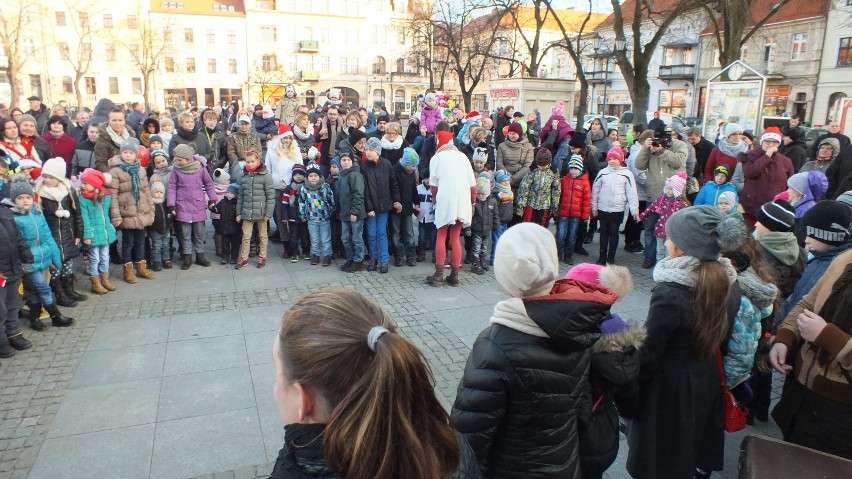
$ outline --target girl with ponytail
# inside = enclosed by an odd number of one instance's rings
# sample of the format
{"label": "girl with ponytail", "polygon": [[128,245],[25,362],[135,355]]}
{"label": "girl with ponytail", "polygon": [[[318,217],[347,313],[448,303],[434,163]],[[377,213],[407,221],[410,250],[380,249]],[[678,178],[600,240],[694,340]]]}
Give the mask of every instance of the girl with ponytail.
{"label": "girl with ponytail", "polygon": [[273,348],[276,376],[274,394],[279,413],[285,424],[285,443],[274,466],[271,478],[316,478],[437,479],[449,477],[480,478],[472,450],[463,439],[455,435],[447,413],[435,395],[432,375],[424,356],[416,347],[397,333],[396,327],[381,307],[353,291],[325,290],[300,299],[285,315]]}
{"label": "girl with ponytail", "polygon": [[640,375],[642,408],[636,416],[628,438],[629,450],[627,469],[633,478],[709,478],[712,471],[722,470],[724,453],[724,408],[717,354],[725,355],[732,322],[740,307],[741,299],[736,270],[727,258],[720,257],[721,251],[735,251],[745,242],[747,235],[744,223],[710,206],[697,206],[683,209],[673,214],[665,224],[667,256],[657,264],[653,276],[657,284],[652,294],[646,326],[647,336],[640,350],[641,366]]}

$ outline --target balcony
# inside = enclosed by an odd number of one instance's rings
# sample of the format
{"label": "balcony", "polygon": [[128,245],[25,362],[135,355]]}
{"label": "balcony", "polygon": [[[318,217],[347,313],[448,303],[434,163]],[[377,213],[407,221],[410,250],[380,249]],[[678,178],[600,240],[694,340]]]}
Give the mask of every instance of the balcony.
{"label": "balcony", "polygon": [[320,78],[320,72],[315,70],[302,70],[300,73],[301,81],[318,81]]}
{"label": "balcony", "polygon": [[299,53],[315,53],[319,51],[319,42],[314,40],[304,40],[299,42]]}
{"label": "balcony", "polygon": [[614,69],[607,70],[591,71],[585,73],[587,81],[591,84],[596,84],[611,83],[614,75]]}
{"label": "balcony", "polygon": [[660,65],[658,76],[661,80],[693,79],[695,76],[695,64],[682,64],[680,65]]}

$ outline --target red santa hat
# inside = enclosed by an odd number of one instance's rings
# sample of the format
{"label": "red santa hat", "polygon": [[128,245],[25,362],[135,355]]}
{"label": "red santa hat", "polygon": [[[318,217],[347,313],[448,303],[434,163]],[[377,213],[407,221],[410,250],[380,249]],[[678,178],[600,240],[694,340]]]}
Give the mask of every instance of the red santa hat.
{"label": "red santa hat", "polygon": [[281,123],[278,127],[278,133],[281,137],[292,136],[293,136],[293,133],[289,125],[285,123]]}

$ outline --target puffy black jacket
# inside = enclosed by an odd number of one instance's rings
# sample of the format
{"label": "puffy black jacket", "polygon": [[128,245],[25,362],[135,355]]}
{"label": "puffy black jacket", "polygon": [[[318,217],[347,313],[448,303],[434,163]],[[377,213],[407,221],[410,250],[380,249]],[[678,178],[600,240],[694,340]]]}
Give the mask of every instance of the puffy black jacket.
{"label": "puffy black jacket", "polygon": [[408,173],[403,165],[399,163],[393,166],[393,171],[399,190],[400,203],[403,205],[400,214],[406,217],[410,215],[414,214],[414,205],[419,205],[419,196],[417,192],[416,176],[416,172]]}
{"label": "puffy black jacket", "polygon": [[[79,210],[79,204],[76,192],[72,189],[70,193],[58,202],[41,195],[39,199],[45,218],[60,252],[63,263],[78,256],[80,252],[79,247],[75,242],[75,238],[82,239],[83,228],[82,217]],[[56,213],[59,209],[60,204],[63,209],[69,212],[69,217],[59,217]]]}
{"label": "puffy black jacket", "polygon": [[210,143],[206,134],[197,130],[186,131],[182,128],[178,128],[171,140],[168,146],[168,153],[170,158],[174,159],[174,150],[177,145],[182,144],[186,144],[192,147],[196,154],[204,157],[209,165],[214,154],[214,150]]}
{"label": "puffy black jacket", "polygon": [[[229,199],[225,197],[216,204],[214,211],[220,215],[219,230],[220,234],[224,235],[239,234],[241,231],[241,224],[235,220],[238,214],[236,197]],[[276,200],[281,201],[278,198]]]}
{"label": "puffy black jacket", "polygon": [[378,162],[366,161],[361,164],[361,172],[364,177],[365,185],[365,207],[367,212],[374,211],[378,213],[390,211],[394,202],[400,201],[400,190],[395,176],[392,171],[393,168],[388,160],[379,157]]}
{"label": "puffy black jacket", "polygon": [[608,315],[616,295],[602,287],[570,280],[558,280],[549,295],[522,300],[514,298],[499,303],[495,308],[495,317],[500,318],[505,310],[507,318],[524,313],[550,337],[533,336],[494,322],[479,335],[469,356],[452,411],[452,419],[457,430],[464,435],[474,450],[485,478],[570,478],[579,477],[577,412],[582,390],[580,386],[587,378],[592,346],[600,337],[600,324]]}
{"label": "puffy black jacket", "polygon": [[489,234],[493,231],[495,231],[500,227],[499,207],[497,199],[490,194],[484,201],[477,200],[473,207],[474,209],[471,226],[472,232],[478,234]]}
{"label": "puffy black jacket", "polygon": [[7,283],[22,278],[24,273],[22,263],[32,264],[34,260],[33,256],[29,247],[21,232],[15,223],[14,216],[8,207],[0,206],[0,244],[3,245],[0,249],[0,272],[6,277]]}

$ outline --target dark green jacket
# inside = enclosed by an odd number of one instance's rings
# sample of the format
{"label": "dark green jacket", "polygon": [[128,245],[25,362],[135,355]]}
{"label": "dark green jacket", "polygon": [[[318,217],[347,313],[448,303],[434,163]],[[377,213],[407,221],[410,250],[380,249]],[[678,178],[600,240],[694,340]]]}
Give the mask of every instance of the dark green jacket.
{"label": "dark green jacket", "polygon": [[352,167],[348,170],[341,171],[338,183],[338,200],[340,204],[340,217],[342,221],[349,221],[349,216],[354,215],[360,220],[364,219],[367,215],[364,201],[365,185],[363,176],[360,171],[360,165],[354,161]]}

